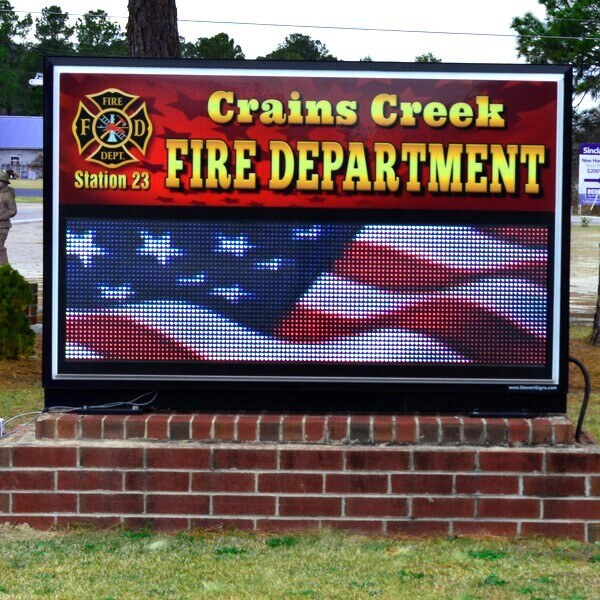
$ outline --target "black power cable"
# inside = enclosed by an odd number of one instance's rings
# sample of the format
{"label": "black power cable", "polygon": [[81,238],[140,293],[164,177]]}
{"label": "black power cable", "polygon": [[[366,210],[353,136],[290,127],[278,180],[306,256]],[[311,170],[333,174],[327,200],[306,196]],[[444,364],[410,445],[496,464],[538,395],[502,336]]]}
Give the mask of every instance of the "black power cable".
{"label": "black power cable", "polygon": [[582,373],[584,378],[584,396],[575,432],[575,440],[579,442],[586,413],[589,401],[591,390],[591,382],[589,373],[581,361],[569,355],[569,361],[576,365]]}

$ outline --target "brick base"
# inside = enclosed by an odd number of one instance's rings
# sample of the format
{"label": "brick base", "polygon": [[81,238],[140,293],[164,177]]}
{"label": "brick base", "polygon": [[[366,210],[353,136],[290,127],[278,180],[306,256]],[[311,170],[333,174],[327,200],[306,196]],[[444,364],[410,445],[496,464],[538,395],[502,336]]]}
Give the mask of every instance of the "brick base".
{"label": "brick base", "polygon": [[[38,423],[36,439],[33,430],[0,443],[0,522],[27,523],[40,529],[86,523],[101,527],[150,527],[166,530],[229,527],[258,531],[285,531],[335,528],[374,534],[399,535],[553,535],[591,542],[600,539],[600,447],[593,445],[557,445],[557,422],[546,419],[546,445],[525,446],[525,441],[539,445],[536,423],[505,423],[504,447],[481,445],[497,423],[481,422],[481,433],[473,436],[480,445],[466,443],[470,422],[451,420],[453,434],[446,434],[439,419],[412,418],[413,429],[397,428],[406,417],[357,417],[337,416],[159,415],[127,417],[65,415],[48,417]],[[446,435],[451,435],[451,445],[440,445]],[[423,441],[422,429],[434,442]]]}

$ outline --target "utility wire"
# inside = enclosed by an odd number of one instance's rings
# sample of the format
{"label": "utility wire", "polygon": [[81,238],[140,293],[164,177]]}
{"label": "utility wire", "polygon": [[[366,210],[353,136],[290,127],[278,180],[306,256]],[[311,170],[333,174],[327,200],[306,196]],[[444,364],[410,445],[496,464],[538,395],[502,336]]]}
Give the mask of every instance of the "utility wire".
{"label": "utility wire", "polygon": [[[244,21],[234,21],[187,19],[178,19],[179,23],[264,27],[306,29],[361,32],[388,33],[395,33],[429,35],[469,36],[474,37],[521,38],[536,38],[554,40],[577,41],[593,41],[600,42],[600,37],[564,36],[552,35],[499,33],[439,30],[388,28],[327,25],[312,25],[289,23],[279,23]],[[108,19],[125,20],[129,17],[106,15]],[[69,17],[83,17],[85,14],[75,13],[69,13]],[[12,11],[16,13],[31,14],[42,14],[38,12]],[[0,12],[11,12],[5,9]]]}

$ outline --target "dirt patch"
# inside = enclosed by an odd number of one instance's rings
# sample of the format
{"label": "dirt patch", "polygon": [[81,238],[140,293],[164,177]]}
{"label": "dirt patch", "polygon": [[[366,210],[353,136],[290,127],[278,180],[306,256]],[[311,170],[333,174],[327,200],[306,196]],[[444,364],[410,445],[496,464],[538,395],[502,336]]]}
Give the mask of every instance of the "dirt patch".
{"label": "dirt patch", "polygon": [[36,335],[34,350],[34,356],[23,358],[19,360],[8,360],[0,361],[0,381],[3,388],[7,389],[13,387],[33,386],[39,385],[41,381],[42,355],[42,335]]}
{"label": "dirt patch", "polygon": [[52,537],[56,537],[58,534],[54,532],[45,531],[41,531],[33,528],[27,524],[22,524],[14,525],[7,523],[2,523],[0,518],[0,542],[12,542],[51,538]]}

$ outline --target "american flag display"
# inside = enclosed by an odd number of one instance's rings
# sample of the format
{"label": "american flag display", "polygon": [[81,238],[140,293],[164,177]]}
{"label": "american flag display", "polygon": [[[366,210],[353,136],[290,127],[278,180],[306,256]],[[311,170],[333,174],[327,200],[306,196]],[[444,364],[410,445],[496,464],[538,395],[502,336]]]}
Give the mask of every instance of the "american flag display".
{"label": "american flag display", "polygon": [[546,365],[548,361],[548,228],[544,226],[505,226],[425,225],[225,220],[68,218],[65,224],[65,345],[63,358],[67,361],[203,361],[210,362],[456,365]]}

